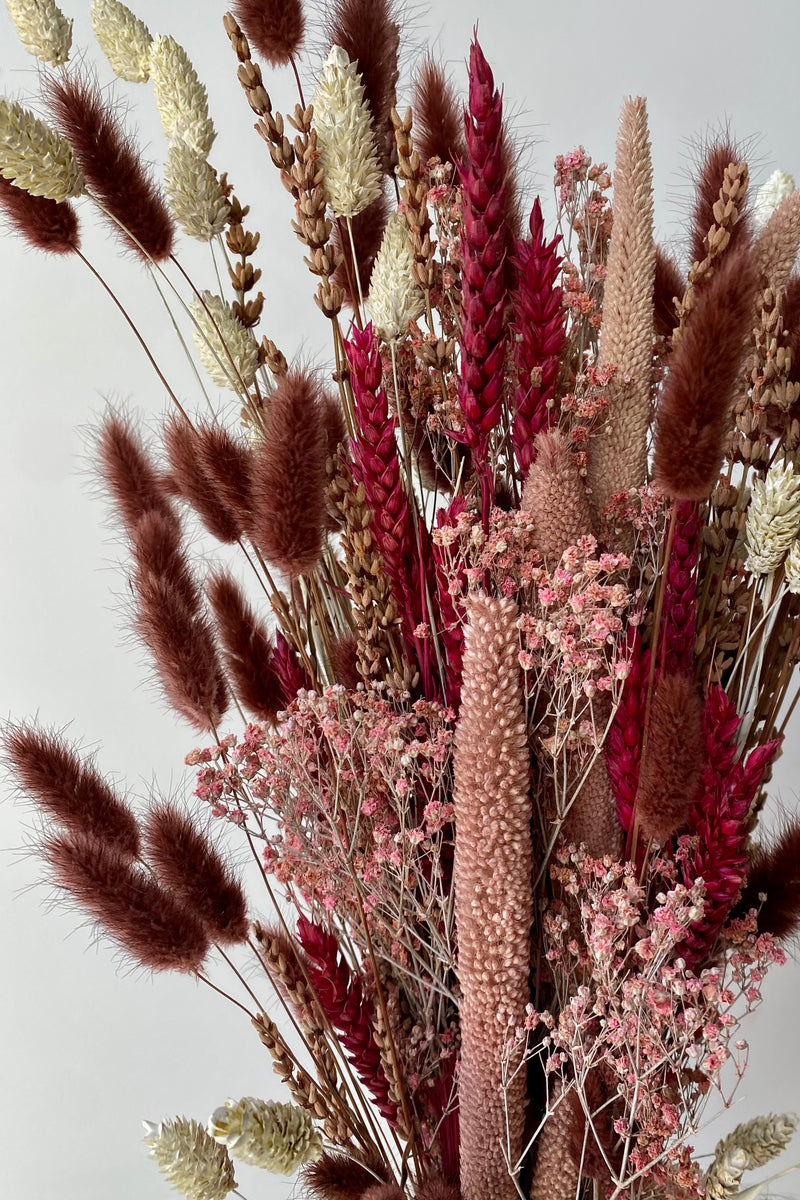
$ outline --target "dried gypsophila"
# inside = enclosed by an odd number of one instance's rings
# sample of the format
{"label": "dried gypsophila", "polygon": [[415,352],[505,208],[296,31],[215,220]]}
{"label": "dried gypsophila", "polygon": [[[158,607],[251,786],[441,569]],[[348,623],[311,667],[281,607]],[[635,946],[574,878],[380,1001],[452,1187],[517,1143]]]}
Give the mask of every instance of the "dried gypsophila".
{"label": "dried gypsophila", "polygon": [[23,45],[28,52],[42,61],[57,66],[68,61],[72,40],[72,20],[67,18],[52,0],[7,0],[8,10]]}
{"label": "dried gypsophila", "polygon": [[231,306],[224,299],[205,290],[191,305],[191,311],[196,323],[193,336],[201,362],[215,385],[237,391],[248,388],[253,382],[258,366],[258,347],[252,332],[244,327],[234,314]]}
{"label": "dried gypsophila", "polygon": [[315,1129],[309,1112],[292,1104],[245,1097],[238,1101],[228,1099],[224,1106],[217,1108],[209,1119],[208,1132],[220,1143],[226,1146],[230,1154],[243,1162],[278,1174],[291,1175],[304,1163],[318,1159],[322,1153],[322,1139]]}
{"label": "dried gypsophila", "polygon": [[313,99],[314,114],[313,118],[324,176],[323,185],[326,197],[336,216],[354,217],[379,197],[381,190],[382,175],[377,154],[369,107],[364,98],[364,88],[356,67],[341,47],[333,45],[325,62]]}
{"label": "dried gypsophila", "polygon": [[92,26],[95,36],[112,69],[118,77],[130,82],[145,82],[150,76],[150,52],[153,39],[146,25],[128,8],[118,0],[93,0],[90,11]]}
{"label": "dried gypsophila", "polygon": [[414,258],[410,242],[408,226],[402,213],[396,211],[391,214],[372,270],[368,300],[374,324],[386,342],[395,342],[407,334],[409,322],[417,318],[424,309],[424,295],[413,276]]}
{"label": "dried gypsophila", "polygon": [[158,1168],[172,1186],[189,1200],[224,1200],[236,1186],[234,1171],[227,1149],[215,1141],[198,1121],[179,1118],[159,1123],[144,1122],[146,1142],[150,1148],[150,1154]]}
{"label": "dried gypsophila", "polygon": [[764,479],[757,477],[753,480],[751,500],[747,512],[745,531],[748,569],[755,574],[769,574],[780,566],[800,530],[800,478],[796,477],[791,461],[784,464],[775,463],[770,467]]}
{"label": "dried gypsophila", "polygon": [[85,194],[86,182],[68,142],[55,131],[18,103],[1,96],[0,101],[0,175],[34,196],[42,196],[55,201],[62,201]]}
{"label": "dried gypsophila", "polygon": [[186,51],[171,36],[157,36],[150,47],[149,64],[156,102],[166,136],[170,139],[180,139],[205,159],[208,155],[216,135],[208,110],[206,89],[200,82]]}
{"label": "dried gypsophila", "polygon": [[231,211],[231,207],[216,173],[207,161],[182,140],[176,139],[170,143],[164,178],[167,198],[171,213],[176,222],[187,235],[200,241],[209,241],[224,230]]}

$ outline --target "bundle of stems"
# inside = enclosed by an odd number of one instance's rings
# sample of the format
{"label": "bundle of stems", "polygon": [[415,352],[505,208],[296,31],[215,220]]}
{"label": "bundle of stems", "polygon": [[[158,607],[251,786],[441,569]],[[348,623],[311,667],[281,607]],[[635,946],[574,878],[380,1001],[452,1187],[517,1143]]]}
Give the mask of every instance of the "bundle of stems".
{"label": "bundle of stems", "polygon": [[[236,0],[219,41],[254,116],[266,174],[280,180],[331,355],[324,370],[306,366],[262,333],[261,262],[270,256],[230,180],[209,162],[215,134],[204,88],[179,42],[151,32],[120,0],[92,0],[97,41],[120,78],[151,84],[168,143],[162,190],[84,60],[71,61],[71,24],[51,0],[8,0],[23,42],[40,60],[44,120],[18,101],[0,100],[0,200],[16,233],[41,250],[79,257],[124,315],[172,402],[153,446],[126,416],[110,412],[96,435],[96,461],[128,545],[134,628],[148,650],[167,704],[195,729],[196,813],[160,797],[136,809],[60,735],[25,722],[6,727],[5,748],[15,780],[43,814],[39,847],[53,882],[137,963],[193,975],[245,1013],[287,1089],[286,1103],[231,1099],[204,1124],[183,1117],[146,1128],[151,1156],[189,1200],[237,1195],[236,1160],[291,1175],[309,1197],[497,1200],[736,1196],[745,1170],[764,1165],[790,1141],[795,1118],[768,1116],[736,1127],[703,1170],[689,1143],[713,1105],[728,1106],[747,1062],[739,1022],[760,1000],[759,982],[800,927],[800,823],[793,815],[772,842],[756,830],[771,770],[796,703],[800,645],[800,195],[777,178],[754,206],[744,156],[726,139],[709,144],[698,167],[687,268],[654,242],[652,169],[645,100],[623,101],[613,172],[579,148],[555,160],[555,228],[548,229],[539,198],[523,218],[517,157],[492,72],[475,36],[463,103],[432,56],[416,66],[412,108],[398,110],[400,19],[391,0],[334,0],[321,22],[328,55],[307,94],[306,22],[300,0]],[[81,250],[81,222],[93,207],[150,276],[198,375],[199,411],[180,401],[120,298]],[[264,894],[251,898],[203,820],[208,811],[242,838],[258,867]],[[187,524],[241,551],[241,572],[188,551]],[[287,115],[274,110],[261,64],[294,72],[299,102]],[[211,289],[190,276],[181,260],[180,235],[209,244]],[[263,975],[282,1009],[280,1026],[267,1012]]]}

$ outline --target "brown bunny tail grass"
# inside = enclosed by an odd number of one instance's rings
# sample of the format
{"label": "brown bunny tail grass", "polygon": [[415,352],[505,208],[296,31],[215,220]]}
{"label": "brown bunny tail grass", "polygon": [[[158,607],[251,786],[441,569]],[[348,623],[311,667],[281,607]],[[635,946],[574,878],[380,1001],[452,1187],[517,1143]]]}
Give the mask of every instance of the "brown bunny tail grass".
{"label": "brown bunny tail grass", "polygon": [[206,466],[205,456],[201,453],[201,438],[192,426],[182,417],[174,416],[167,419],[164,426],[164,440],[174,480],[180,495],[189,502],[208,531],[221,542],[230,544],[238,541],[243,533],[242,506],[231,507],[220,493]]}
{"label": "brown bunny tail grass", "polygon": [[[691,219],[691,237],[690,250],[693,262],[701,263],[706,258],[707,252],[706,238],[712,226],[718,224],[714,209],[719,201],[727,167],[741,163],[745,157],[743,147],[738,146],[729,138],[722,136],[699,150],[695,178],[695,196]],[[751,225],[745,194],[737,206],[739,213],[738,218],[731,228],[728,245],[731,250],[741,247],[750,241]]]}
{"label": "brown bunny tail grass", "polygon": [[751,851],[745,884],[732,916],[743,917],[752,909],[757,909],[757,925],[759,933],[766,933],[781,940],[796,937],[800,931],[800,822],[791,820],[771,844],[757,846]]}
{"label": "brown bunny tail grass", "polygon": [[131,420],[117,414],[109,414],[103,421],[97,441],[98,464],[117,511],[129,535],[138,521],[146,512],[157,511],[167,519],[175,515],[163,478],[148,456]]}
{"label": "brown bunny tail grass", "polygon": [[686,281],[674,256],[660,246],[655,247],[655,270],[653,304],[654,331],[657,335],[668,339],[679,323],[679,318],[674,301],[682,298],[686,288]]}
{"label": "brown bunny tail grass", "polygon": [[463,133],[463,104],[448,81],[442,68],[434,59],[426,55],[414,78],[413,102],[414,126],[414,147],[417,151],[423,164],[434,158],[451,167],[456,177],[457,164],[464,159],[466,151]]}
{"label": "brown bunny tail grass", "polygon": [[331,278],[332,283],[344,291],[347,301],[354,309],[358,304],[360,295],[367,295],[375,259],[381,246],[391,207],[385,193],[381,192],[379,196],[351,219],[352,233],[358,279],[355,278],[351,245],[347,229],[340,220],[334,224],[332,238],[334,250],[341,259]]}
{"label": "brown bunny tail grass", "polygon": [[274,724],[286,702],[282,685],[273,662],[273,650],[266,629],[256,616],[234,579],[224,571],[213,573],[207,584],[207,594],[213,610],[229,676],[237,696],[245,708],[260,720]]}
{"label": "brown bunny tail grass", "polygon": [[660,679],[653,699],[645,760],[640,777],[636,813],[644,834],[663,845],[669,837],[686,823],[700,783],[703,760],[703,705],[694,682],[684,676],[667,674]]}
{"label": "brown bunny tail grass", "polygon": [[80,250],[79,222],[74,207],[67,201],[56,201],[43,196],[36,196],[24,189],[15,185],[0,175],[0,206],[13,229],[33,247],[53,254],[67,254]]}
{"label": "brown bunny tail grass", "polygon": [[305,20],[301,0],[234,0],[232,7],[236,17],[256,51],[270,66],[277,67],[290,63],[301,47],[305,30]]}

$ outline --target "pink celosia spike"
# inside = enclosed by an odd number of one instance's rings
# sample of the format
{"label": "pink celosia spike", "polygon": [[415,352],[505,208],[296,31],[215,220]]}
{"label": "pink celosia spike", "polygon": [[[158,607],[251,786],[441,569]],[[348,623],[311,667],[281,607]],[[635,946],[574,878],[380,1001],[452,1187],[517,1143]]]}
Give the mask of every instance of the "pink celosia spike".
{"label": "pink celosia spike", "polygon": [[275,647],[273,654],[273,664],[281,685],[284,701],[287,705],[296,698],[297,694],[300,690],[313,690],[313,683],[308,673],[299,661],[296,653],[281,631],[276,630]]}

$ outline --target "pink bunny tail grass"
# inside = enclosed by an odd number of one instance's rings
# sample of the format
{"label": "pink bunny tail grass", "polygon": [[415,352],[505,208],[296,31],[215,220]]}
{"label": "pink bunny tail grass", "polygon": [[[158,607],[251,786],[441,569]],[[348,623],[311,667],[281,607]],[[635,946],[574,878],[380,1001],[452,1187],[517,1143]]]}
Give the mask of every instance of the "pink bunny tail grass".
{"label": "pink bunny tail grass", "polygon": [[305,20],[301,0],[234,0],[232,7],[235,16],[257,53],[272,67],[278,67],[290,63],[301,47],[305,30]]}
{"label": "pink bunny tail grass", "polygon": [[68,202],[58,202],[42,196],[35,196],[0,176],[0,207],[14,231],[33,247],[46,252],[60,255],[76,252],[80,247],[79,223],[74,207]]}
{"label": "pink bunny tail grass", "polygon": [[47,817],[73,832],[90,835],[122,855],[134,858],[139,855],[140,839],[138,823],[132,811],[96,769],[91,758],[83,758],[57,733],[22,724],[8,726],[2,736],[2,745],[19,787]]}
{"label": "pink bunny tail grass", "polygon": [[172,253],[175,231],[167,205],[157,186],[146,170],[132,138],[125,130],[115,110],[107,104],[96,82],[76,73],[48,76],[46,94],[56,126],[72,147],[91,194],[100,202],[113,229],[131,251],[146,262],[166,260]]}
{"label": "pink bunny tail grass", "polygon": [[310,374],[300,370],[293,370],[279,380],[270,402],[264,439],[254,457],[252,476],[253,519],[250,533],[255,544],[269,562],[292,579],[314,570],[321,553],[325,521],[325,471],[326,447],[319,386]]}
{"label": "pink bunny tail grass", "polygon": [[681,300],[686,289],[687,282],[674,256],[660,246],[655,247],[655,267],[653,305],[654,332],[660,337],[669,338],[679,322],[675,300]]}
{"label": "pink bunny tail grass", "polygon": [[707,885],[703,918],[692,926],[681,946],[681,952],[690,968],[701,967],[712,951],[718,935],[736,900],[747,873],[748,857],[746,849],[749,812],[770,764],[779,750],[780,739],[755,747],[745,758],[736,759],[736,735],[741,721],[724,689],[714,684],[707,694],[704,727],[705,762],[702,773],[700,796],[690,812],[687,830],[690,837],[697,840],[696,847],[682,864],[683,881],[690,885],[701,876]]}
{"label": "pink bunny tail grass", "polygon": [[463,161],[466,151],[463,129],[463,107],[440,64],[427,54],[416,72],[413,85],[414,145],[424,165],[434,158],[452,169],[455,182],[458,177],[458,164]]}
{"label": "pink bunny tail grass", "polygon": [[209,949],[208,937],[200,920],[117,848],[85,833],[71,832],[46,839],[41,846],[41,854],[51,869],[56,885],[68,893],[121,948],[139,964],[150,970],[173,970],[189,973],[198,972]]}
{"label": "pink bunny tail grass", "polygon": [[560,236],[546,241],[541,205],[537,196],[530,217],[530,241],[517,243],[517,283],[513,298],[513,325],[517,379],[516,405],[512,435],[515,456],[523,476],[527,473],[535,456],[534,439],[537,433],[553,424],[557,416],[555,409],[547,406],[554,396],[560,356],[565,342],[566,311],[562,304],[562,290],[557,284],[562,259],[557,252]]}
{"label": "pink bunny tail grass", "polygon": [[300,661],[295,650],[285,637],[281,630],[276,630],[275,645],[273,652],[273,662],[276,673],[279,679],[284,702],[284,707],[290,704],[301,690],[313,690],[313,683],[308,673]]}
{"label": "pink bunny tail grass", "polygon": [[606,739],[604,750],[610,783],[617,803],[618,818],[623,829],[629,834],[632,829],[639,778],[646,708],[646,693],[650,671],[650,651],[641,649],[641,636],[639,630],[629,631],[627,655],[630,662],[630,671],[624,683],[621,698]]}
{"label": "pink bunny tail grass", "polygon": [[663,846],[670,836],[686,824],[700,783],[703,761],[703,706],[694,681],[681,675],[665,674],[659,680],[652,702],[645,762],[640,777],[637,806],[637,814],[643,833]]}
{"label": "pink bunny tail grass", "polygon": [[390,206],[386,193],[382,193],[373,202],[353,217],[351,223],[356,266],[358,271],[358,280],[355,276],[349,234],[346,225],[339,221],[334,223],[332,239],[335,252],[342,259],[332,275],[332,283],[344,290],[348,304],[353,308],[357,307],[360,295],[367,296],[376,255],[380,249],[390,213]]}
{"label": "pink bunny tail grass", "polygon": [[352,971],[340,953],[337,938],[322,927],[300,916],[297,922],[297,936],[307,959],[306,966],[310,982],[324,1011],[337,1031],[358,1075],[369,1091],[382,1115],[394,1125],[397,1120],[397,1106],[389,1097],[389,1086],[381,1064],[380,1053],[372,1031],[370,1002],[364,991],[360,977]]}
{"label": "pink bunny tail grass", "polygon": [[249,928],[246,899],[241,885],[208,837],[198,829],[189,816],[167,801],[162,801],[151,808],[145,823],[147,858],[159,883],[176,897],[204,926],[211,941],[223,945],[240,943],[247,940]]}
{"label": "pink bunny tail grass", "polygon": [[208,598],[215,616],[227,670],[237,696],[246,709],[260,720],[275,725],[278,712],[285,707],[286,697],[273,661],[273,649],[266,629],[256,616],[235,580],[226,572],[218,571],[211,576],[206,586]]}
{"label": "pink bunny tail grass", "polygon": [[416,1186],[414,1193],[414,1200],[461,1200],[461,1190],[457,1183],[437,1175],[428,1178]]}
{"label": "pink bunny tail grass", "polygon": [[800,931],[800,822],[792,819],[780,833],[777,838],[766,845],[756,846],[750,853],[745,886],[734,910],[735,916],[745,916],[752,908],[757,911],[757,927],[759,933],[766,933],[780,940],[795,938]]}
{"label": "pink bunny tail grass", "polygon": [[706,500],[716,483],[724,451],[724,443],[752,320],[755,278],[749,255],[728,250],[717,265],[710,280],[697,290],[695,306],[680,342],[670,358],[670,367],[657,410],[653,478],[657,486],[674,500]]}
{"label": "pink bunny tail grass", "polygon": [[404,1200],[406,1194],[401,1187],[395,1183],[378,1183],[371,1186],[363,1192],[359,1200]]}
{"label": "pink bunny tail grass", "polygon": [[191,572],[182,544],[181,526],[178,517],[171,512],[168,516],[157,510],[150,510],[142,515],[133,527],[131,535],[131,552],[136,569],[135,578],[135,587],[145,586],[154,577],[161,578],[178,593],[189,608],[195,610],[200,602],[200,592]]}
{"label": "pink bunny tail grass", "polygon": [[575,545],[581,537],[592,532],[592,518],[585,486],[566,439],[558,429],[538,433],[531,448],[532,464],[528,472],[520,504],[521,509],[530,515],[534,523],[534,545],[550,570],[555,570],[568,547]]}
{"label": "pink bunny tail grass", "polygon": [[[710,142],[706,147],[701,148],[695,176],[695,197],[691,221],[691,254],[693,262],[702,262],[706,257],[707,249],[705,240],[711,228],[716,222],[713,209],[719,200],[726,167],[743,162],[746,156],[742,149],[724,137]],[[739,218],[731,228],[728,250],[733,251],[748,245],[751,234],[751,223],[745,194],[737,203]]]}
{"label": "pink bunny tail grass", "polygon": [[465,419],[465,440],[471,448],[481,487],[486,521],[490,502],[488,450],[489,435],[499,422],[502,410],[506,344],[505,318],[506,292],[506,260],[509,236],[504,216],[505,176],[502,158],[502,100],[480,46],[475,38],[470,48],[469,77],[469,104],[464,120],[467,153],[460,169],[463,192],[461,362],[458,399]]}
{"label": "pink bunny tail grass", "polygon": [[699,558],[701,519],[699,505],[690,501],[683,501],[678,505],[665,583],[663,614],[661,632],[664,670],[668,673],[680,674],[690,678],[693,674],[695,645],[697,633],[697,567]]}
{"label": "pink bunny tail grass", "polygon": [[[175,484],[181,497],[191,505],[208,531],[222,543],[234,544],[242,537],[248,517],[249,477],[243,470],[245,460],[236,452],[239,448],[228,434],[214,426],[205,426],[196,431],[183,417],[169,417],[163,427],[164,440]],[[225,468],[232,468],[237,474],[231,478]],[[242,496],[240,486],[247,489]]]}
{"label": "pink bunny tail grass", "polygon": [[460,1011],[462,1048],[459,1089],[461,1144],[461,1184],[464,1195],[511,1200],[518,1194],[506,1165],[505,1150],[514,1164],[521,1155],[526,1103],[525,1073],[509,1063],[509,1080],[504,1087],[501,1060],[510,1033],[521,1023],[530,995],[528,987],[530,932],[533,915],[530,881],[532,868],[530,766],[519,677],[517,607],[510,601],[477,595],[468,602],[460,715],[456,729],[454,765],[455,844],[454,883],[459,952]]}
{"label": "pink bunny tail grass", "polygon": [[157,511],[167,519],[174,516],[174,510],[166,492],[164,479],[149,458],[131,420],[112,413],[103,420],[97,443],[98,464],[117,511],[128,533],[145,513]]}
{"label": "pink bunny tail grass", "polygon": [[372,116],[376,144],[384,173],[392,176],[396,157],[395,142],[390,113],[397,103],[396,90],[399,77],[398,57],[400,45],[399,14],[394,0],[333,0],[327,22],[327,31],[330,44],[342,47],[351,61],[357,62],[363,85],[365,98]]}
{"label": "pink bunny tail grass", "polygon": [[531,1200],[571,1200],[579,1194],[581,1173],[572,1153],[576,1139],[582,1133],[580,1117],[575,1107],[563,1093],[563,1086],[559,1080],[553,1091],[551,1101],[553,1108],[536,1140],[536,1156],[530,1194]]}
{"label": "pink bunny tail grass", "polygon": [[375,1176],[386,1172],[385,1164],[370,1161],[369,1168],[348,1155],[325,1149],[317,1161],[306,1164],[302,1169],[300,1178],[303,1189],[313,1200],[352,1200],[363,1195],[369,1188],[375,1186]]}

